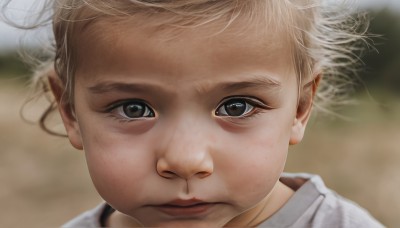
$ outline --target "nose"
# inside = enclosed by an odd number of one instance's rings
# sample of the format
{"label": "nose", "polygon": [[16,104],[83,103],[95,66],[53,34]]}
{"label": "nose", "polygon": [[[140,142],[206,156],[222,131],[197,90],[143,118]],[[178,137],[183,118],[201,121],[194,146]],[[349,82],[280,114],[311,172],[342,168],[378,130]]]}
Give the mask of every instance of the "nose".
{"label": "nose", "polygon": [[161,158],[157,161],[157,171],[159,175],[167,179],[180,178],[187,180],[195,177],[200,178],[204,178],[211,175],[213,172],[213,165],[211,157],[208,154],[194,151],[188,151],[187,153],[192,155],[185,156],[186,158],[180,157],[174,157],[170,156],[166,157],[165,156]]}
{"label": "nose", "polygon": [[171,135],[167,143],[161,148],[156,166],[157,172],[161,177],[169,179],[180,178],[187,180],[191,178],[199,178],[201,179],[210,176],[214,170],[214,164],[207,138],[197,134],[186,132],[176,130],[175,134]]}

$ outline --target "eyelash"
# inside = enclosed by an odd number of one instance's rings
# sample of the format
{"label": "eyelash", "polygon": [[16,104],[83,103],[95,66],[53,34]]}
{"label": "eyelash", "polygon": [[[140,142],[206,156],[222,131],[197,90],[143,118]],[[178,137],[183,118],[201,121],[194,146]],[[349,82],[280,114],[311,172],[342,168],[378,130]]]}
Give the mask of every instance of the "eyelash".
{"label": "eyelash", "polygon": [[[214,112],[215,116],[226,118],[239,119],[246,119],[254,117],[258,114],[262,113],[264,109],[265,110],[269,110],[273,109],[273,108],[256,98],[252,97],[248,97],[232,96],[233,97],[228,97],[222,100]],[[116,102],[108,106],[105,112],[110,114],[110,116],[116,119],[121,122],[129,122],[133,121],[146,119],[156,117],[155,112],[153,108],[146,102],[142,100],[138,99],[134,99],[130,100],[124,100]],[[226,110],[226,105],[228,105],[228,102],[233,102],[230,104],[234,104],[234,102],[244,104],[246,109],[244,113],[236,116],[227,114],[230,112]],[[136,117],[130,117],[125,113],[125,109],[127,105],[138,105],[144,108],[143,112],[140,116]]]}
{"label": "eyelash", "polygon": [[[128,122],[150,118],[154,118],[155,116],[155,112],[153,108],[146,102],[142,100],[134,99],[130,100],[125,100],[119,101],[108,106],[108,107],[105,112],[110,114],[111,117],[113,117],[122,122]],[[130,117],[126,114],[126,110],[123,110],[129,105],[136,105],[143,106],[141,107],[145,109],[144,110],[140,110],[144,113],[140,116],[136,117]]]}
{"label": "eyelash", "polygon": [[[246,119],[254,117],[258,114],[259,114],[266,110],[270,110],[274,108],[270,106],[261,101],[257,98],[253,97],[249,97],[231,96],[233,97],[229,97],[222,100],[215,111],[215,116],[224,117],[234,119]],[[228,102],[232,102],[232,104],[235,100],[238,103],[242,102],[242,105],[244,102],[246,108],[243,114],[236,116],[229,115],[226,109],[226,106]],[[221,112],[222,107],[224,110],[225,114]],[[223,115],[218,115],[221,114]]]}

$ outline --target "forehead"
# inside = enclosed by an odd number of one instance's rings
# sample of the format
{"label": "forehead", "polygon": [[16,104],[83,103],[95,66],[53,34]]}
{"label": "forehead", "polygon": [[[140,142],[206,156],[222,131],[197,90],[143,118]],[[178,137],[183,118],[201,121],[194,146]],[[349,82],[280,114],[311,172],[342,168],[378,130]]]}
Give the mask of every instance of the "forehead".
{"label": "forehead", "polygon": [[[137,14],[128,18],[101,18],[90,23],[80,33],[76,35],[74,45],[77,60],[77,68],[84,66],[95,57],[101,56],[104,60],[109,56],[117,55],[122,59],[135,61],[130,54],[134,52],[142,52],[154,59],[161,59],[172,52],[196,60],[195,56],[199,53],[208,53],[211,63],[222,55],[231,57],[225,60],[225,64],[235,64],[238,60],[243,61],[243,56],[249,60],[249,67],[256,62],[272,62],[277,63],[276,59],[281,58],[285,60],[280,62],[285,64],[288,69],[292,65],[291,46],[286,32],[277,26],[269,26],[264,23],[253,23],[243,18],[238,18],[232,22],[223,19],[199,26],[189,26],[185,28],[162,24],[168,18],[167,14],[150,17],[143,15]],[[141,62],[140,58],[135,60]]]}

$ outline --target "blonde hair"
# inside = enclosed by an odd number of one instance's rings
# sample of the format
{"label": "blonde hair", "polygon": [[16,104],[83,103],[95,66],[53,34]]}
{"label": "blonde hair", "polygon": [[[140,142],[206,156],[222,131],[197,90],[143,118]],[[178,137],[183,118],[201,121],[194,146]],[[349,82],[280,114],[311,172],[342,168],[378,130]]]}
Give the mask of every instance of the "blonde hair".
{"label": "blonde hair", "polygon": [[[322,78],[314,105],[326,111],[326,106],[331,106],[343,102],[351,84],[352,67],[357,61],[356,51],[360,50],[358,41],[363,40],[367,25],[361,19],[351,17],[351,12],[345,4],[332,5],[332,1],[314,0],[175,0],[47,0],[39,17],[43,20],[32,27],[52,21],[54,35],[53,54],[48,63],[54,64],[54,68],[65,89],[63,101],[73,108],[74,80],[76,65],[76,57],[74,47],[77,32],[94,21],[105,17],[117,20],[140,14],[148,18],[155,18],[159,15],[168,15],[156,25],[177,29],[191,28],[204,25],[216,21],[225,21],[222,31],[238,18],[248,23],[258,23],[285,31],[292,46],[293,64],[297,77],[299,88],[299,97],[305,84],[311,80],[311,76],[321,72]],[[46,116],[57,107],[52,103],[49,108],[41,119],[41,127],[46,129],[45,122]],[[46,82],[43,78],[47,76],[48,72],[44,71],[36,74],[35,82]],[[52,11],[51,18],[46,18],[49,14],[44,13]]]}

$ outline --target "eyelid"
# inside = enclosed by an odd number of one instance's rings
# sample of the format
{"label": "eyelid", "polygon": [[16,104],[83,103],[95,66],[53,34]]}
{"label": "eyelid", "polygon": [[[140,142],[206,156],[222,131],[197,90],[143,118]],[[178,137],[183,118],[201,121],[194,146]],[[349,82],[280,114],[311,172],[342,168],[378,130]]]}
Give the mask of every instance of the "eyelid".
{"label": "eyelid", "polygon": [[[217,108],[213,111],[213,115],[216,117],[228,120],[236,124],[238,124],[237,120],[248,120],[255,117],[264,112],[270,110],[275,109],[275,108],[271,106],[266,104],[265,102],[258,98],[253,96],[244,96],[237,95],[233,96],[230,96],[225,98],[218,104]],[[249,105],[253,106],[253,109],[247,113],[243,115],[237,116],[223,115],[219,115],[218,111],[225,105],[225,103],[229,101],[236,99],[242,100],[248,104]]]}
{"label": "eyelid", "polygon": [[[104,111],[104,113],[108,113],[119,120],[133,121],[137,120],[141,120],[145,119],[154,118],[156,117],[156,113],[153,107],[147,102],[141,99],[123,99],[125,100],[120,100],[112,103],[106,106],[106,108]],[[154,115],[155,116],[150,117],[146,117],[130,118],[120,114],[114,112],[117,110],[127,103],[134,103],[132,102],[142,103],[148,107]]]}
{"label": "eyelid", "polygon": [[230,96],[221,100],[217,106],[217,108],[216,110],[223,104],[228,101],[232,99],[242,99],[257,108],[268,110],[275,109],[271,106],[266,104],[267,103],[258,98],[251,96]]}
{"label": "eyelid", "polygon": [[124,100],[119,100],[111,103],[107,105],[104,111],[106,112],[110,112],[115,109],[127,103],[134,102],[138,102],[143,103],[148,106],[152,109],[154,110],[154,108],[147,102],[141,99],[122,99]]}

